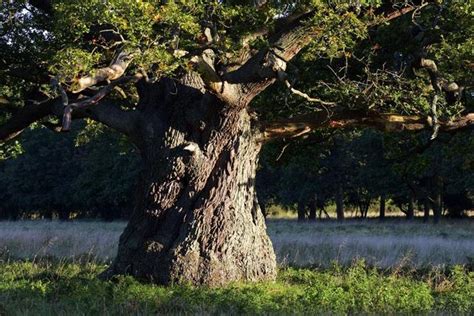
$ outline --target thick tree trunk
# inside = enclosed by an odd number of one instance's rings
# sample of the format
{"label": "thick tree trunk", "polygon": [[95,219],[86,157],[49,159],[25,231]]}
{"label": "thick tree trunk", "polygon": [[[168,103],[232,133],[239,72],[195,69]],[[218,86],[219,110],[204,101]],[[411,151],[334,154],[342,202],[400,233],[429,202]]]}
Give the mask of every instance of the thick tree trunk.
{"label": "thick tree trunk", "polygon": [[[235,108],[222,102],[208,93],[173,83],[176,96],[168,92],[170,84],[165,82],[154,88],[157,95],[147,93],[143,112],[147,112],[141,149],[145,165],[138,194],[139,199],[129,223],[120,238],[118,253],[113,265],[104,275],[129,274],[163,284],[180,283],[204,284],[214,286],[240,280],[272,280],[276,274],[276,261],[271,242],[266,233],[264,218],[258,203],[254,186],[257,163],[260,147],[258,130],[253,128],[250,116],[244,108]],[[157,114],[161,118],[155,120]]]}
{"label": "thick tree trunk", "polygon": [[435,183],[434,202],[433,208],[434,220],[434,224],[439,223],[442,213],[442,195],[443,179],[439,176],[435,176],[435,180],[434,178]]}

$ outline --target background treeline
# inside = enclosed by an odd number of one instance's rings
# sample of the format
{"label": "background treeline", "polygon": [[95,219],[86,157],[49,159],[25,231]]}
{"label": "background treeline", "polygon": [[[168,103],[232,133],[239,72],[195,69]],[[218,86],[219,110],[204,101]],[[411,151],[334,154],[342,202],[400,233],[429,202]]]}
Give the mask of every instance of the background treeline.
{"label": "background treeline", "polygon": [[[263,211],[267,213],[269,205],[277,205],[296,211],[300,220],[328,217],[328,208],[335,208],[338,220],[350,214],[360,217],[366,217],[370,208],[378,208],[380,218],[388,215],[387,204],[401,211],[409,218],[413,218],[417,211],[424,213],[425,219],[433,215],[436,222],[443,215],[454,217],[464,217],[467,210],[473,208],[474,186],[474,139],[471,131],[461,133],[440,135],[436,141],[429,143],[430,132],[414,134],[402,133],[385,134],[369,129],[346,132],[316,133],[300,140],[274,142],[264,147],[257,178],[257,190]],[[134,202],[134,190],[140,169],[139,153],[121,136],[96,124],[78,125],[71,133],[57,134],[41,126],[36,126],[34,132],[26,132],[19,141],[0,147],[0,219],[13,219],[34,217],[67,219],[72,217],[113,219],[128,217]]]}
{"label": "background treeline", "polygon": [[29,131],[17,142],[3,149],[0,165],[0,217],[4,219],[15,219],[34,216],[35,217],[67,219],[71,217],[100,217],[106,219],[126,217],[132,208],[135,182],[140,169],[139,157],[135,150],[120,136],[97,125],[89,124],[84,131],[84,126],[77,126],[72,132],[65,134],[56,134],[43,127],[38,127],[33,131]]}
{"label": "background treeline", "polygon": [[330,135],[312,135],[307,139],[296,143],[276,144],[265,148],[258,179],[258,189],[260,201],[264,207],[273,204],[296,208],[299,220],[322,218],[328,217],[327,206],[335,206],[337,219],[343,219],[349,210],[358,217],[366,218],[369,210],[375,203],[381,219],[386,216],[388,204],[405,214],[408,219],[413,218],[417,210],[423,212],[426,220],[432,215],[437,222],[443,214],[453,217],[462,217],[473,207],[474,179],[474,139],[471,132],[440,136],[435,142],[429,142],[430,132],[415,134],[385,134],[372,130],[362,130],[345,133],[338,133]]}

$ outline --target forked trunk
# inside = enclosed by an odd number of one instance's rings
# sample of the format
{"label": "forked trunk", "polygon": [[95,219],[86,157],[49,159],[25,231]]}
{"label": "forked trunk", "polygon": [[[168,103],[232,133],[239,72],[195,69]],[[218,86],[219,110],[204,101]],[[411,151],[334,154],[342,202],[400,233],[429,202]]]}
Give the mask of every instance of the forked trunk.
{"label": "forked trunk", "polygon": [[[255,192],[255,176],[259,151],[261,146],[258,140],[259,132],[252,127],[251,119],[245,108],[232,107],[202,91],[179,85],[174,87],[178,96],[174,97],[168,92],[169,83],[161,83],[157,89],[163,91],[149,97],[143,111],[148,111],[141,148],[145,167],[139,192],[139,200],[128,225],[120,238],[118,254],[107,274],[129,274],[163,284],[174,283],[204,284],[214,286],[238,280],[260,280],[273,279],[276,274],[276,261],[271,242],[267,234],[264,220]],[[154,120],[154,115],[159,115],[160,119]]]}

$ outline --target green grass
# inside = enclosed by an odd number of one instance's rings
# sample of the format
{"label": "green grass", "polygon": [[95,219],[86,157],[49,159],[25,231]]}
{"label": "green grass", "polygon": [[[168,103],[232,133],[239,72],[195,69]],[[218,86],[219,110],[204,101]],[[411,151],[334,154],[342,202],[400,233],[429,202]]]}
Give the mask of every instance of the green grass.
{"label": "green grass", "polygon": [[251,284],[239,283],[220,288],[181,286],[165,287],[141,283],[130,277],[119,277],[111,281],[100,281],[96,277],[106,266],[93,263],[71,263],[43,260],[37,262],[0,262],[0,315],[103,315],[130,314],[135,315],[168,313],[177,314],[315,314],[345,314],[349,313],[376,314],[405,314],[434,313],[460,315],[474,314],[474,274],[457,265],[448,271],[384,271],[367,268],[362,261],[346,268],[335,266],[326,270],[296,269],[292,268],[280,270],[277,282]]}
{"label": "green grass", "polygon": [[277,282],[252,284],[238,283],[222,288],[211,288],[184,286],[165,287],[141,283],[130,277],[121,277],[106,283],[97,279],[97,274],[103,270],[115,254],[119,235],[126,223],[122,222],[107,223],[90,221],[57,222],[36,221],[0,222],[0,315],[87,315],[212,314],[431,314],[474,315],[474,221],[470,219],[460,221],[444,220],[439,225],[425,224],[420,221],[408,222],[402,219],[389,219],[382,223],[377,220],[349,220],[344,223],[329,221],[298,223],[294,220],[275,219],[267,221],[268,230],[274,245],[281,270]]}

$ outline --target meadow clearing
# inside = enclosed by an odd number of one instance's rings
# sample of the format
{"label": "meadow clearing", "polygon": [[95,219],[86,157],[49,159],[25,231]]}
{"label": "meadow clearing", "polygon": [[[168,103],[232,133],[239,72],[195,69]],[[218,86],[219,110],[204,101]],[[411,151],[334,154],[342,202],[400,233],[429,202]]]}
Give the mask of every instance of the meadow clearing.
{"label": "meadow clearing", "polygon": [[[299,223],[292,219],[268,219],[267,228],[277,255],[279,266],[306,267],[310,266],[326,268],[335,262],[347,267],[355,260],[364,259],[368,265],[383,268],[404,266],[413,268],[440,267],[458,264],[463,265],[472,264],[474,259],[474,220],[445,220],[441,225],[431,225],[420,222],[408,222],[403,219],[393,219],[382,223],[375,219],[364,220],[349,220],[343,223],[332,221],[323,221]],[[32,260],[47,257],[73,260],[82,257],[87,257],[101,263],[108,263],[115,255],[119,237],[126,224],[122,221],[109,222],[87,221],[18,221],[16,222],[0,222],[0,254],[4,258]]]}
{"label": "meadow clearing", "polygon": [[119,236],[125,224],[120,222],[73,221],[69,222],[49,221],[32,221],[0,222],[0,314],[19,315],[81,314],[85,315],[146,314],[166,313],[181,314],[306,314],[310,313],[339,314],[354,313],[387,314],[399,313],[470,314],[474,313],[474,220],[446,221],[438,225],[394,219],[382,223],[372,219],[363,221],[351,220],[341,223],[330,221],[299,223],[290,219],[272,219],[267,222],[268,230],[274,245],[280,269],[277,281],[257,284],[242,283],[220,288],[181,286],[164,287],[142,283],[130,277],[120,277],[110,281],[99,281],[97,276],[113,258]]}

